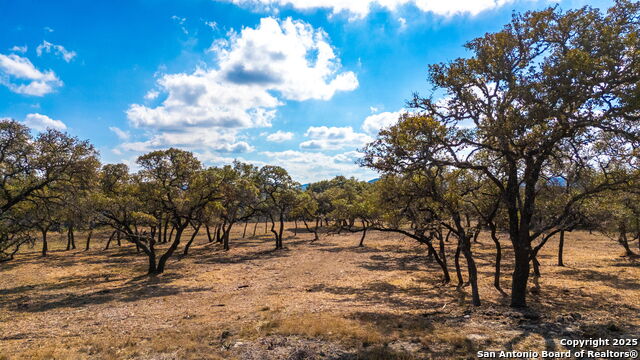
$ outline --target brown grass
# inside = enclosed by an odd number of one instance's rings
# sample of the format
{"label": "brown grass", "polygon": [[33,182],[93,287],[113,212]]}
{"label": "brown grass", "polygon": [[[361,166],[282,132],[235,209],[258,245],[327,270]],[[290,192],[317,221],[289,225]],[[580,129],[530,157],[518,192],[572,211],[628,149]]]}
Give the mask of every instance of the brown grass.
{"label": "brown grass", "polygon": [[[260,233],[255,239],[240,239],[240,225],[227,253],[199,236],[188,257],[175,256],[168,265],[166,273],[153,279],[145,276],[145,259],[129,244],[102,251],[108,233],[97,234],[90,251],[82,251],[84,239],[78,234],[79,250],[64,251],[63,236],[53,237],[50,256],[40,259],[38,248],[24,250],[15,261],[0,265],[0,359],[220,359],[244,357],[240,344],[254,343],[265,337],[305,338],[350,350],[357,359],[468,358],[478,350],[562,350],[559,338],[639,336],[640,268],[636,261],[620,256],[624,251],[610,239],[577,231],[566,236],[565,267],[556,266],[557,239],[551,239],[540,255],[542,275],[540,292],[529,296],[531,311],[522,313],[509,309],[507,300],[493,288],[493,245],[484,233],[473,247],[477,257],[482,307],[469,306],[469,288],[456,289],[455,284],[442,286],[437,265],[426,261],[426,249],[405,237],[371,232],[362,248],[358,248],[359,233],[324,237],[312,244],[313,235],[300,231],[297,237],[285,239],[286,250],[274,251],[271,236]],[[502,287],[508,291],[512,257],[506,240]],[[447,248],[452,273],[453,242]]]}

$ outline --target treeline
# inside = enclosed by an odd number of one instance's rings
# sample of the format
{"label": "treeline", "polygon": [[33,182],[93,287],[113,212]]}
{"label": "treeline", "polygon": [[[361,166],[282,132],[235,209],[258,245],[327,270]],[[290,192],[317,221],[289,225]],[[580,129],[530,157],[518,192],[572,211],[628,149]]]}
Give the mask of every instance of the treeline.
{"label": "treeline", "polygon": [[[47,233],[53,229],[66,229],[69,248],[75,248],[75,231],[87,232],[86,249],[94,228],[110,227],[112,238],[127,240],[148,257],[148,274],[162,274],[169,259],[179,250],[185,256],[198,233],[205,232],[210,242],[218,241],[228,251],[232,227],[266,220],[277,250],[284,246],[284,221],[301,222],[317,241],[321,232],[359,232],[362,247],[368,231],[394,232],[413,239],[429,249],[429,257],[438,263],[445,282],[451,281],[445,243],[454,242],[456,250],[453,259],[458,286],[470,285],[473,305],[481,303],[473,248],[481,231],[486,231],[495,246],[495,289],[507,296],[500,284],[503,247],[508,244],[515,254],[510,293],[512,307],[525,307],[530,274],[540,277],[539,251],[556,235],[560,241],[558,265],[563,266],[564,233],[578,229],[598,231],[617,239],[628,256],[636,256],[628,242],[640,238],[640,27],[640,4],[620,0],[606,13],[588,7],[564,13],[555,8],[518,15],[499,32],[487,34],[466,44],[471,57],[429,66],[429,78],[439,99],[415,95],[408,105],[412,109],[365,148],[361,165],[378,171],[382,177],[372,184],[342,177],[310,184],[303,190],[281,166],[258,167],[238,162],[228,166],[205,168],[191,152],[175,149],[150,152],[137,158],[138,172],[132,174],[126,164],[101,165],[92,145],[51,129],[33,138],[27,128],[16,121],[0,121],[0,172],[3,178],[0,199],[0,251],[4,260],[12,258],[21,245],[41,239],[43,257],[47,251]],[[192,236],[182,238],[188,228]],[[462,268],[466,263],[466,280]]]}

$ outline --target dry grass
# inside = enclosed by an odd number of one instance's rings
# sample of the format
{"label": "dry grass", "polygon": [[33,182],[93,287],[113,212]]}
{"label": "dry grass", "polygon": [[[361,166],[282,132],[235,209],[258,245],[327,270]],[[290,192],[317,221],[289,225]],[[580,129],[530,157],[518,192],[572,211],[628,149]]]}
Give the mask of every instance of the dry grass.
{"label": "dry grass", "polygon": [[322,339],[327,340],[340,340],[354,344],[364,344],[365,346],[382,343],[384,338],[375,327],[362,322],[331,314],[325,313],[309,313],[286,316],[270,313],[262,320],[257,323],[255,327],[246,329],[240,334],[244,337],[257,337],[275,334],[282,335],[300,335],[305,337]]}
{"label": "dry grass", "polygon": [[[129,244],[102,251],[108,233],[98,234],[90,251],[65,251],[62,236],[52,241],[50,257],[40,258],[38,248],[27,249],[13,262],[0,265],[0,359],[219,359],[248,357],[243,344],[254,344],[265,338],[311,339],[321,345],[332,344],[359,359],[468,358],[478,350],[562,350],[559,338],[639,336],[640,268],[636,261],[620,256],[624,251],[610,239],[582,232],[568,234],[565,247],[565,267],[556,267],[557,240],[552,239],[540,254],[542,275],[540,292],[529,296],[531,311],[522,313],[508,309],[508,301],[493,288],[493,244],[484,234],[474,248],[478,261],[482,307],[474,308],[469,305],[469,289],[441,284],[437,265],[426,261],[426,249],[411,240],[390,234],[370,233],[363,248],[358,248],[359,233],[331,236],[312,243],[312,235],[304,232],[285,240],[286,250],[272,251],[273,241],[259,229],[257,238],[241,239],[237,232],[228,253],[198,237],[189,257],[171,259],[166,274],[155,278],[145,277],[145,259]],[[508,291],[512,257],[505,240],[503,288]],[[454,243],[447,245],[451,269]],[[269,349],[254,359],[267,356]]]}

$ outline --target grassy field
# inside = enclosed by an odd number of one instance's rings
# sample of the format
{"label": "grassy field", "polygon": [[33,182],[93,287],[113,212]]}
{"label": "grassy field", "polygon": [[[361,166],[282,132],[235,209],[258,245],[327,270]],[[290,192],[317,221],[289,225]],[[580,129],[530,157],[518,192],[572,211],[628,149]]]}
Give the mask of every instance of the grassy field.
{"label": "grassy field", "polygon": [[[255,238],[239,239],[241,226],[237,226],[228,252],[198,236],[189,256],[171,258],[165,274],[156,278],[145,277],[146,257],[135,254],[135,246],[128,244],[103,251],[108,232],[94,236],[92,249],[84,252],[83,236],[77,235],[78,250],[64,251],[63,235],[54,235],[48,258],[39,257],[39,243],[32,249],[25,249],[14,261],[0,265],[0,359],[248,359],[371,359],[474,358],[477,350],[564,350],[559,338],[636,337],[640,336],[640,267],[637,261],[620,256],[623,249],[611,239],[582,232],[568,233],[565,248],[565,267],[556,266],[557,238],[550,241],[539,256],[541,267],[540,291],[529,296],[530,311],[516,311],[508,308],[508,301],[493,288],[493,245],[485,233],[480,236],[480,244],[475,245],[483,305],[474,309],[469,303],[470,289],[441,284],[439,268],[426,260],[426,248],[405,237],[371,232],[362,248],[358,248],[359,234],[328,235],[312,243],[312,235],[302,231],[295,237],[289,231],[284,250],[272,251],[273,241],[261,225]],[[502,288],[508,289],[512,258],[506,238]],[[452,255],[455,244],[448,245],[448,262],[455,280]]]}

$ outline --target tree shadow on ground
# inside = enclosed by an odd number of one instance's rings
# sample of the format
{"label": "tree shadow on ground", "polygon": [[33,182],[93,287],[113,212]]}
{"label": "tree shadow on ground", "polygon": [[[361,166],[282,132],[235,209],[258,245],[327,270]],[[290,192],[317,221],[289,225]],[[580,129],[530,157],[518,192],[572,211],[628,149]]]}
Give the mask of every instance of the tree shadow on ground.
{"label": "tree shadow on ground", "polygon": [[340,296],[332,301],[353,303],[356,302],[367,305],[381,305],[392,306],[397,309],[402,310],[429,309],[442,307],[449,303],[460,303],[464,304],[464,299],[449,286],[435,282],[426,286],[412,286],[402,287],[383,281],[374,281],[366,284],[351,286],[329,286],[322,284],[316,285],[307,289],[308,292],[323,292]]}
{"label": "tree shadow on ground", "polygon": [[251,251],[243,253],[239,253],[231,251],[203,252],[194,253],[189,255],[195,264],[236,264],[255,261],[265,261],[270,259],[286,257],[290,256],[290,250],[285,247],[284,249],[274,249]]}
{"label": "tree shadow on ground", "polygon": [[640,291],[640,282],[632,279],[626,279],[612,273],[605,273],[593,270],[581,268],[582,269],[564,269],[557,272],[560,274],[580,281],[591,282],[597,282],[602,285],[616,289],[635,290]]}
{"label": "tree shadow on ground", "polygon": [[[382,271],[397,271],[395,270],[410,271],[423,270],[428,264],[424,255],[414,255],[411,254],[400,256],[388,255],[373,255],[369,257],[369,261],[358,266],[367,270]],[[433,266],[438,266],[434,262]]]}
{"label": "tree shadow on ground", "polygon": [[[73,276],[62,278],[53,283],[48,283],[32,286],[22,286],[0,291],[0,307],[15,311],[28,312],[42,312],[59,308],[77,308],[89,305],[101,304],[113,301],[120,302],[135,302],[141,300],[158,297],[196,292],[211,291],[212,287],[198,287],[178,286],[170,283],[183,277],[177,274],[169,274],[161,276],[141,276],[125,281],[121,279],[113,279],[108,276],[98,277],[94,274],[80,276]],[[112,284],[118,282],[117,286]]]}

